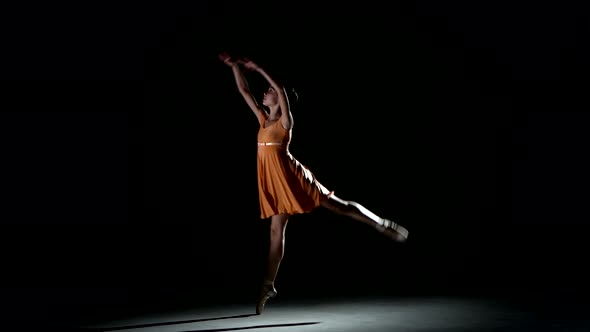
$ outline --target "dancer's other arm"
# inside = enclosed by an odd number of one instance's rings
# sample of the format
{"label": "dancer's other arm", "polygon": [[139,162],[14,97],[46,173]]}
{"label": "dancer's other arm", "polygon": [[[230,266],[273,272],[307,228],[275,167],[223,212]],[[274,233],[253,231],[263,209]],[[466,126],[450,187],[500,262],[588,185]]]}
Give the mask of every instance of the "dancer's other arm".
{"label": "dancer's other arm", "polygon": [[235,80],[238,89],[240,93],[250,108],[254,113],[258,119],[259,123],[264,123],[266,117],[266,113],[264,109],[259,105],[257,101],[254,97],[248,85],[248,83],[241,69],[237,60],[233,58],[227,53],[222,53],[218,56],[225,64],[231,67]]}

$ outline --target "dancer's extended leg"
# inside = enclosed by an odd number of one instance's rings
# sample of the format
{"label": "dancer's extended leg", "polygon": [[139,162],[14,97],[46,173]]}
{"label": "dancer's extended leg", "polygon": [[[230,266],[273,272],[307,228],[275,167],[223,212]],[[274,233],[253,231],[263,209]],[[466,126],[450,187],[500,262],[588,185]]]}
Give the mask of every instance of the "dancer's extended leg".
{"label": "dancer's extended leg", "polygon": [[322,202],[322,206],[338,214],[347,216],[356,220],[366,223],[388,237],[399,242],[404,242],[408,236],[408,231],[400,225],[388,219],[382,218],[369,210],[357,202],[344,200],[332,194],[328,199]]}

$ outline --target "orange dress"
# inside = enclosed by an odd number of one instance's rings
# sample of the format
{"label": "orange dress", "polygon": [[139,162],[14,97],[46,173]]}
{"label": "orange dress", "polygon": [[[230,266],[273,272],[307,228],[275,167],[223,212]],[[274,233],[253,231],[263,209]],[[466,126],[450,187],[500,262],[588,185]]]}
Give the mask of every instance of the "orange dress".
{"label": "orange dress", "polygon": [[319,206],[321,202],[329,197],[332,193],[317,180],[311,171],[292,156],[288,149],[291,138],[291,131],[284,128],[278,120],[267,127],[261,122],[257,138],[258,142],[257,161],[258,186],[261,220],[277,214],[295,214],[308,212]]}

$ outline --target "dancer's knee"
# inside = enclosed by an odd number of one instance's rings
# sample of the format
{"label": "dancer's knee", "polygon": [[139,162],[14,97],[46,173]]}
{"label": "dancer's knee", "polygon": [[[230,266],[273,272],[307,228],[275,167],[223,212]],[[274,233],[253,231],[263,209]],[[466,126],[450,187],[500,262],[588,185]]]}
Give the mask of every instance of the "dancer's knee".
{"label": "dancer's knee", "polygon": [[275,239],[276,238],[280,239],[281,238],[284,236],[284,227],[277,226],[273,225],[270,230],[271,236],[271,238]]}
{"label": "dancer's knee", "polygon": [[278,239],[283,238],[286,227],[287,221],[286,219],[284,220],[277,221],[271,223],[270,231],[271,233],[271,238],[280,238]]}
{"label": "dancer's knee", "polygon": [[351,213],[361,211],[363,208],[363,206],[359,203],[352,201],[347,201],[347,213]]}

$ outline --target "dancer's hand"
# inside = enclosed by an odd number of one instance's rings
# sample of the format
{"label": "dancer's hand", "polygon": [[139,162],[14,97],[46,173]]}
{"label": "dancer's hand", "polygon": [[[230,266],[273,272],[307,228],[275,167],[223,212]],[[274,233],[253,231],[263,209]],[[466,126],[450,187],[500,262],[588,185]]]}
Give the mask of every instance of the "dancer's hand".
{"label": "dancer's hand", "polygon": [[238,63],[242,64],[245,68],[254,71],[260,69],[260,68],[256,63],[249,59],[244,57],[245,58],[242,58],[238,59]]}
{"label": "dancer's hand", "polygon": [[225,63],[227,65],[231,67],[237,63],[237,60],[232,57],[226,52],[223,52],[219,54],[219,59]]}

